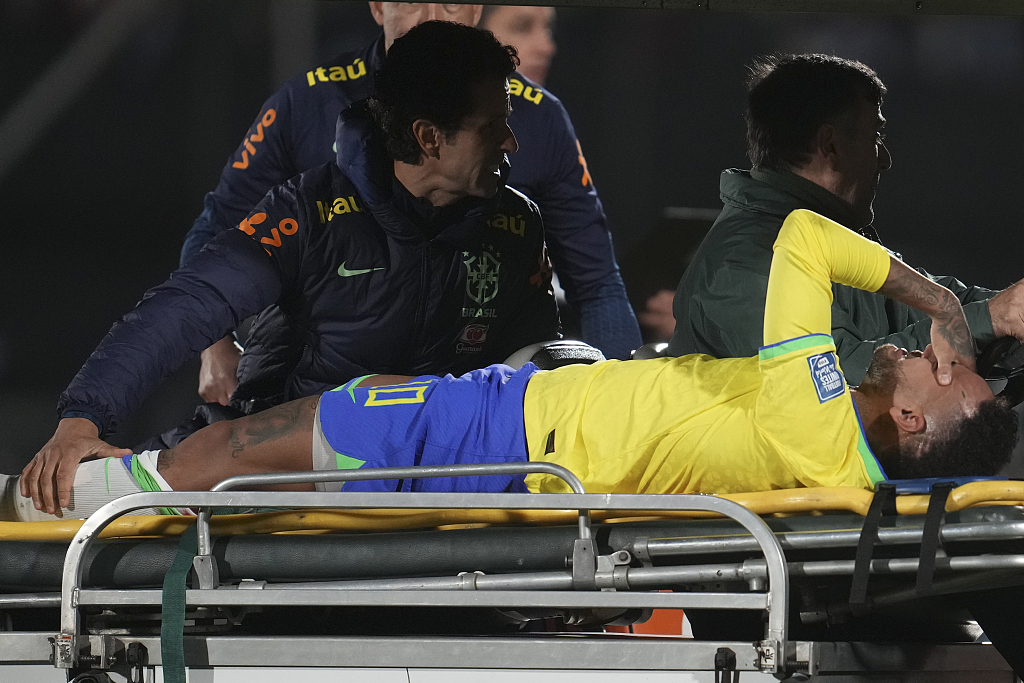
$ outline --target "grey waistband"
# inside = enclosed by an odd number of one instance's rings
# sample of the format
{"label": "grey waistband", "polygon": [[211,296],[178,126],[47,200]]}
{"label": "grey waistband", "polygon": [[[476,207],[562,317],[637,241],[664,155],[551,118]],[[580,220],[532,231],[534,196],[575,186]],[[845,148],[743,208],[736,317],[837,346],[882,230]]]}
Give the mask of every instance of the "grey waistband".
{"label": "grey waistband", "polygon": [[[314,472],[337,469],[337,455],[324,435],[321,423],[321,401],[317,404],[313,429],[312,448],[312,463]],[[317,482],[315,486],[317,491],[337,492],[341,490],[344,482],[335,482],[323,483]]]}

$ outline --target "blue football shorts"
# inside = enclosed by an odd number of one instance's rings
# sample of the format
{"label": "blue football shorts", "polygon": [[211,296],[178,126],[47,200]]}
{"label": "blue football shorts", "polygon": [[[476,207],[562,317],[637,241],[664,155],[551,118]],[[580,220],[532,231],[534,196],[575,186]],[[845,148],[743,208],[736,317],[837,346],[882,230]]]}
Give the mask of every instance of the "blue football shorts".
{"label": "blue football shorts", "polygon": [[[517,372],[504,365],[494,365],[456,377],[421,376],[402,384],[354,389],[361,377],[322,395],[317,411],[312,464],[315,470],[522,462],[528,459],[522,401],[530,378],[538,369],[530,362]],[[441,478],[359,481],[317,485],[319,490],[459,492],[528,492],[522,475],[492,475]]]}

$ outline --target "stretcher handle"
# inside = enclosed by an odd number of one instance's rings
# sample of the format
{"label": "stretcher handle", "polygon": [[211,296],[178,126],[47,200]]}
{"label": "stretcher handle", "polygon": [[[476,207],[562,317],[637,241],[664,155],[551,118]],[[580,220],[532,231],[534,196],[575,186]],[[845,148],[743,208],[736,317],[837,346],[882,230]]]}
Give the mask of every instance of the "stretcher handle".
{"label": "stretcher handle", "polygon": [[[586,491],[579,478],[566,468],[552,463],[542,462],[519,462],[517,463],[469,464],[437,466],[376,468],[304,472],[271,473],[239,475],[228,478],[213,486],[209,491],[216,492],[245,487],[277,484],[316,483],[394,479],[407,479],[512,474],[546,474],[557,477],[566,483],[574,493],[585,495]],[[209,526],[210,508],[202,508],[199,513],[197,521],[198,547],[198,556],[211,555],[212,549]],[[586,540],[591,538],[589,510],[580,510],[579,525],[581,539]]]}

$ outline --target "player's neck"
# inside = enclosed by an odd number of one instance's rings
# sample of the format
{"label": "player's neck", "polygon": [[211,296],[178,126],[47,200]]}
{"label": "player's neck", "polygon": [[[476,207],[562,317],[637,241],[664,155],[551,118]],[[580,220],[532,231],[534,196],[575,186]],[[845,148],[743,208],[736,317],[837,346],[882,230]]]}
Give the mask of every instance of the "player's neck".
{"label": "player's neck", "polygon": [[893,406],[891,396],[885,396],[863,391],[858,388],[851,388],[851,394],[860,416],[866,438],[872,451],[876,453],[898,443],[898,433],[888,410]]}

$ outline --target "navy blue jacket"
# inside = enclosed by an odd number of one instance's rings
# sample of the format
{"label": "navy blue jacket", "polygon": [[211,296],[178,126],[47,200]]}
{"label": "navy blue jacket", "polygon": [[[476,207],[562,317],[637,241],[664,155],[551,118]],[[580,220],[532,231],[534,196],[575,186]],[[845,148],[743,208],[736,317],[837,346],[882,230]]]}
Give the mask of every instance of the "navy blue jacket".
{"label": "navy blue jacket", "polygon": [[[507,186],[492,200],[467,198],[439,210],[412,196],[395,180],[391,162],[361,103],[343,112],[338,124],[339,163],[322,164],[272,189],[233,229],[221,232],[163,284],[149,291],[136,308],[113,327],[61,397],[61,415],[92,418],[104,436],[141,404],[160,380],[253,314],[286,318],[287,325],[255,323],[240,374],[260,397],[276,396],[283,400],[313,394],[364,374],[459,374],[503,359],[521,346],[556,337],[558,322],[539,211],[534,203]],[[295,354],[281,355],[278,347],[286,341]],[[291,331],[295,339],[281,339],[281,330]]]}
{"label": "navy blue jacket", "polygon": [[[516,73],[510,80],[513,112],[508,121],[521,147],[511,160],[509,183],[539,204],[544,220],[550,256],[570,304],[578,311],[584,340],[601,349],[608,358],[624,358],[641,343],[639,330],[618,271],[605,217],[569,116],[557,97]],[[384,59],[383,36],[362,52],[345,54],[294,78],[268,99],[238,149],[225,165],[217,188],[206,196],[205,207],[186,238],[181,257],[182,265],[216,234],[235,227],[268,190],[299,173],[334,159],[334,128],[338,114],[350,104],[370,95],[375,73]]]}

